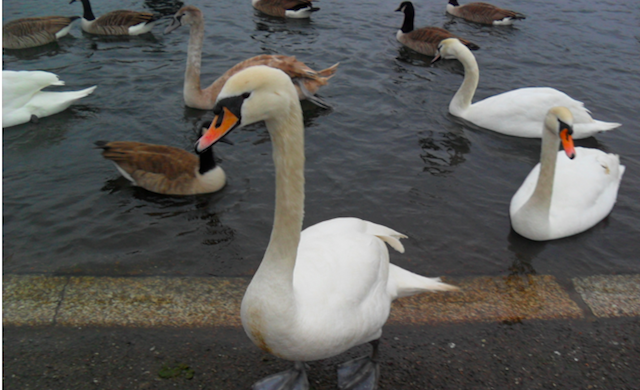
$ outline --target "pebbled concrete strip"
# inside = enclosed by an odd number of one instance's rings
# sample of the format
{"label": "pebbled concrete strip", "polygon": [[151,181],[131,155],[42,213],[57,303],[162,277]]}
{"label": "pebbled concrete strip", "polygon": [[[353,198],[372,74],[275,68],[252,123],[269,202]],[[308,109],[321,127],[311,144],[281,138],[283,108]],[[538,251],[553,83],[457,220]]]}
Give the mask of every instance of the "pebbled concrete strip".
{"label": "pebbled concrete strip", "polygon": [[[115,278],[111,277],[62,277],[19,275],[3,275],[3,325],[26,326],[49,325],[72,326],[177,327],[240,326],[239,310],[242,296],[250,279],[244,278],[146,277]],[[533,276],[481,277],[451,280],[446,281],[460,287],[463,292],[424,294],[399,300],[394,303],[389,322],[397,325],[502,321],[520,321],[524,319],[549,319],[580,318],[585,314],[552,275]],[[600,316],[638,315],[640,293],[638,285],[639,274],[624,277],[606,276],[574,279],[575,286],[593,312]],[[605,310],[610,301],[602,301],[604,293],[608,300],[614,297],[625,304],[620,304],[617,311]]]}
{"label": "pebbled concrete strip", "polygon": [[247,285],[247,280],[239,278],[174,278],[156,277],[134,278],[86,277],[73,277],[66,288],[65,297],[56,319],[57,324],[67,326],[140,326],[151,327],[158,326],[191,327],[214,326],[240,326],[239,309],[242,297]]}
{"label": "pebbled concrete strip", "polygon": [[61,302],[64,289],[68,281],[67,277],[36,276],[8,275],[3,275],[2,294],[2,308],[3,324],[36,325],[49,325],[53,324],[56,312]]}
{"label": "pebbled concrete strip", "polygon": [[615,275],[611,276],[592,276],[572,279],[576,290],[591,309],[594,315],[598,317],[625,317],[640,316],[640,275]]}
{"label": "pebbled concrete strip", "polygon": [[582,317],[582,311],[557,282],[555,277],[546,275],[538,276],[524,275],[499,277],[480,277],[458,280],[452,283],[461,288],[462,293],[449,293],[423,294],[396,301],[392,310],[389,322],[397,324],[416,323],[468,322],[487,321],[511,321],[518,322],[524,319],[543,319],[576,318]]}

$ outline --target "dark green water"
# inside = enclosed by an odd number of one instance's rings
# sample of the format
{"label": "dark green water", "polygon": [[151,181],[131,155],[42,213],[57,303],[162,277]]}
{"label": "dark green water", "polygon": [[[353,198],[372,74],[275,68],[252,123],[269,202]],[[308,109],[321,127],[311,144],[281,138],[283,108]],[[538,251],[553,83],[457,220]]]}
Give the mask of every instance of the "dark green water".
{"label": "dark green water", "polygon": [[[444,61],[430,67],[431,59],[402,48],[394,39],[403,17],[394,11],[400,1],[320,1],[321,10],[310,20],[277,20],[258,14],[247,1],[196,1],[207,19],[202,81],[205,87],[235,63],[258,54],[291,54],[318,70],[340,61],[339,71],[319,95],[335,108],[331,113],[305,104],[307,175],[305,226],[333,217],[354,216],[384,224],[408,235],[405,254],[392,253],[392,262],[421,274],[463,276],[525,272],[552,274],[562,278],[587,274],[640,273],[640,130],[637,122],[640,97],[640,10],[635,3],[578,0],[569,2],[500,0],[499,4],[526,14],[528,19],[514,27],[482,27],[448,17],[444,12],[446,1],[416,2],[417,26],[442,26],[482,46],[475,54],[482,74],[475,100],[522,86],[553,86],[584,102],[595,118],[624,124],[616,130],[577,143],[619,154],[627,168],[615,207],[608,218],[583,234],[547,243],[533,243],[511,232],[508,213],[509,201],[539,157],[540,141],[507,137],[460,123],[446,113],[449,101],[463,80],[462,66],[457,61]],[[184,3],[168,1],[93,2],[96,15],[118,8],[149,10],[167,15],[149,35],[127,38],[96,37],[82,33],[78,23],[62,42],[40,49],[3,53],[3,70],[45,70],[57,73],[71,91],[98,84],[96,92],[61,114],[3,130],[3,272],[108,275],[251,275],[258,265],[269,237],[273,215],[273,174],[271,147],[266,129],[260,123],[232,133],[233,146],[218,145],[217,155],[228,176],[228,186],[218,194],[179,198],[156,195],[129,185],[92,145],[95,140],[134,140],[193,149],[199,123],[212,114],[183,107],[182,90],[188,35],[186,27],[163,36],[169,17]],[[82,14],[80,3],[5,0],[3,4],[3,21],[30,16]]]}

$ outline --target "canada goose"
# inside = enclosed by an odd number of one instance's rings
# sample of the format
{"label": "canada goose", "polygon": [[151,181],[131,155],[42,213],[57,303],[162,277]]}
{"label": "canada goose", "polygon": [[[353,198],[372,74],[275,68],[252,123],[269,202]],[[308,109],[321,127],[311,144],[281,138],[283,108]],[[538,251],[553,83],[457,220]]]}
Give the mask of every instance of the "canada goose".
{"label": "canada goose", "polygon": [[[113,142],[95,141],[96,148],[103,149],[102,154],[104,158],[112,161],[121,174],[135,185],[155,193],[170,195],[190,195],[215,192],[223,188],[226,183],[226,175],[222,168],[216,164],[213,148],[197,156],[182,149],[174,147],[129,141],[117,141]],[[204,130],[211,124],[206,122]]]}
{"label": "canada goose", "polygon": [[542,134],[541,124],[550,108],[556,106],[565,106],[571,111],[574,118],[573,130],[575,139],[590,137],[598,132],[614,129],[621,124],[594,120],[582,102],[575,100],[564,93],[556,89],[545,87],[536,87],[522,88],[506,92],[493,96],[472,104],[472,100],[478,84],[479,76],[479,69],[475,58],[469,49],[457,39],[451,38],[442,41],[439,46],[438,52],[432,63],[442,59],[457,59],[463,64],[465,73],[464,81],[450,102],[449,111],[452,115],[462,118],[478,126],[504,134],[514,136],[530,138],[541,138]]}
{"label": "canada goose", "polygon": [[200,82],[200,75],[202,50],[204,35],[204,20],[201,10],[194,6],[185,6],[176,13],[171,24],[165,30],[165,35],[184,25],[190,26],[190,34],[183,92],[185,104],[189,107],[205,110],[209,110],[213,108],[219,92],[229,77],[241,70],[248,67],[258,65],[266,65],[283,70],[293,79],[300,99],[306,99],[321,107],[327,108],[330,107],[318,97],[314,95],[321,86],[326,85],[328,81],[334,74],[339,64],[335,64],[331,67],[317,72],[295,58],[281,55],[261,55],[244,60],[231,68],[205,89],[201,89]]}
{"label": "canada goose", "polygon": [[467,40],[460,38],[446,30],[438,27],[425,27],[414,30],[414,25],[415,11],[412,2],[408,1],[403,1],[395,12],[403,12],[405,16],[401,29],[397,32],[396,36],[397,40],[405,46],[420,53],[430,56],[435,56],[438,44],[444,39],[449,38],[458,38],[464,44],[472,50],[476,50],[480,47]]}
{"label": "canada goose", "polygon": [[313,12],[320,10],[320,8],[314,7],[311,0],[252,0],[252,6],[256,9],[266,14],[277,17],[300,18],[309,18]]}
{"label": "canada goose", "polygon": [[[141,12],[126,10],[120,10],[112,11],[97,18],[94,15],[89,0],[81,0],[83,7],[83,16],[81,20],[81,25],[83,30],[88,33],[99,35],[139,35],[149,32],[157,22],[161,15],[158,15],[146,12]],[[71,4],[79,0],[71,0]]]}
{"label": "canada goose", "polygon": [[65,84],[54,73],[40,71],[10,71],[2,70],[2,91],[3,97],[2,122],[3,128],[14,126],[32,121],[61,112],[81,98],[89,95],[95,90],[96,86],[78,91],[55,92],[41,91],[44,87],[53,86],[60,86]]}
{"label": "canada goose", "polygon": [[[565,107],[555,107],[550,109],[544,120],[542,139],[540,163],[535,166],[511,200],[510,213],[513,229],[522,236],[538,241],[551,240],[574,235],[591,228],[610,213],[616,201],[618,189],[625,169],[620,163],[618,155],[608,154],[596,149],[574,147],[571,134],[573,118],[571,112]],[[564,151],[557,152],[561,143]]]}
{"label": "canada goose", "polygon": [[53,42],[66,35],[70,31],[72,22],[79,18],[78,16],[64,17],[66,16],[48,16],[44,17],[40,17],[24,18],[11,21],[3,25],[3,49],[22,49],[40,46]]}
{"label": "canada goose", "polygon": [[445,10],[451,15],[462,18],[468,21],[488,25],[511,25],[516,20],[520,20],[525,19],[525,15],[517,12],[500,8],[484,2],[473,2],[460,6],[457,0],[449,0]]}
{"label": "canada goose", "polygon": [[374,389],[379,373],[376,358],[377,345],[394,299],[427,291],[455,291],[459,288],[441,282],[436,278],[427,278],[410,272],[389,263],[389,255],[385,242],[400,252],[405,251],[399,239],[407,237],[389,228],[356,218],[336,218],[311,226],[301,232],[304,209],[304,128],[301,106],[290,78],[280,70],[264,66],[255,66],[241,71],[230,78],[221,91],[214,111],[215,117],[210,128],[196,144],[196,151],[202,153],[232,129],[264,120],[272,141],[276,186],[274,222],[270,240],[262,261],[245,293],[241,306],[242,324],[249,338],[264,351],[294,362],[294,369],[263,379],[254,385],[253,389],[274,389],[269,384],[282,383],[281,389],[306,389],[308,385],[303,362],[332,357],[360,344],[371,342],[374,347],[372,358],[367,357],[342,364],[338,371],[339,388],[355,388],[353,383],[361,383],[360,389]]}

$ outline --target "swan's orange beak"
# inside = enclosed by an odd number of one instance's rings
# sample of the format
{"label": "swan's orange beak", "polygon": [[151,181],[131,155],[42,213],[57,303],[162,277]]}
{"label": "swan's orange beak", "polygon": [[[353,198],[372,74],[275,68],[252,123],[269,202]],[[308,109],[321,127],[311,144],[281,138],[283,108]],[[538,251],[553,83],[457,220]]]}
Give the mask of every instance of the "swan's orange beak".
{"label": "swan's orange beak", "polygon": [[210,127],[205,133],[197,142],[195,148],[197,153],[200,153],[213,145],[239,124],[239,118],[224,106],[221,113],[215,116]]}
{"label": "swan's orange beak", "polygon": [[563,148],[567,156],[571,159],[575,158],[576,154],[574,146],[573,138],[572,137],[569,128],[565,128],[560,131],[560,136],[562,143]]}

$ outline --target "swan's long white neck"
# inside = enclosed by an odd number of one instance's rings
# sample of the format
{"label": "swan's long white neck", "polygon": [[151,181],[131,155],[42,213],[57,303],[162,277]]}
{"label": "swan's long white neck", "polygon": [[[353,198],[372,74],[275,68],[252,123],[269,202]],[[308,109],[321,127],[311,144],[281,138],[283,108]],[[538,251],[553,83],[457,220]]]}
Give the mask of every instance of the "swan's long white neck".
{"label": "swan's long white neck", "polygon": [[450,102],[449,110],[454,116],[459,116],[471,106],[473,97],[477,88],[479,80],[479,69],[476,59],[470,51],[463,48],[458,50],[457,58],[464,65],[464,80],[460,87]]}
{"label": "swan's long white neck", "polygon": [[[192,23],[190,27],[190,36],[188,46],[187,64],[185,74],[185,80],[183,90],[183,94],[186,101],[185,102],[189,107],[197,106],[197,102],[200,100],[202,93],[200,84],[201,66],[201,59],[204,35],[204,20],[200,18]],[[197,98],[192,102],[186,100],[193,100],[192,96]]]}
{"label": "swan's long white neck", "polygon": [[549,212],[551,205],[553,190],[553,186],[560,139],[552,134],[547,129],[543,129],[542,142],[540,160],[540,170],[536,186],[530,198],[522,207],[523,210],[535,210],[535,218],[539,219],[538,223],[545,226],[549,224]]}
{"label": "swan's long white neck", "polygon": [[299,100],[295,94],[290,100],[288,111],[275,119],[266,121],[273,145],[273,156],[276,174],[275,217],[270,240],[264,257],[245,294],[241,308],[243,325],[247,334],[263,351],[278,354],[271,349],[270,344],[290,333],[296,318],[296,299],[293,287],[293,276],[302,226],[304,207],[304,129]]}
{"label": "swan's long white neck", "polygon": [[262,277],[261,272],[269,273],[269,279],[280,278],[282,287],[286,286],[291,287],[293,279],[293,271],[302,227],[304,208],[304,138],[303,121],[297,97],[292,103],[288,115],[267,121],[266,125],[270,132],[273,145],[273,155],[276,177],[275,215],[271,238],[263,260],[256,275]]}

